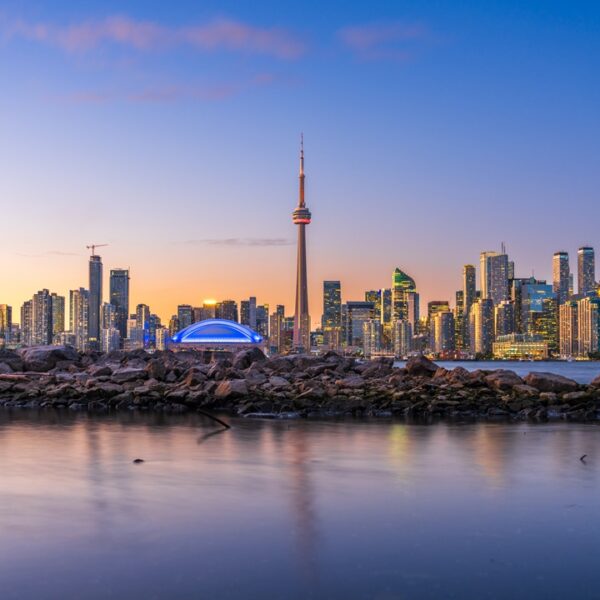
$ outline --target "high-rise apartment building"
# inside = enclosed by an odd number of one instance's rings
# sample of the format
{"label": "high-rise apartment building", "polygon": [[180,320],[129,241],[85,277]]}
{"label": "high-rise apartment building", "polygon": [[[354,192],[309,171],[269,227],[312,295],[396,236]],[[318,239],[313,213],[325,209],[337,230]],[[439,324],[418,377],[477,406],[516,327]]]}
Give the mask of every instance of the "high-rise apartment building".
{"label": "high-rise apartment building", "polygon": [[89,291],[83,288],[70,291],[70,329],[71,333],[74,337],[76,348],[80,351],[85,351],[89,349],[89,308],[90,298]]}
{"label": "high-rise apartment building", "polygon": [[398,320],[393,323],[393,329],[392,338],[395,358],[406,358],[412,350],[412,340],[413,332],[411,324],[405,320]]}
{"label": "high-rise apartment building", "polygon": [[382,351],[382,326],[380,318],[374,318],[363,322],[363,349],[365,357],[369,358]]}
{"label": "high-rise apartment building", "polygon": [[34,341],[33,326],[33,300],[29,300],[24,302],[21,308],[21,341],[23,345],[28,346],[33,345]]}
{"label": "high-rise apartment building", "polygon": [[374,303],[361,301],[350,301],[346,303],[346,320],[347,344],[352,347],[363,348],[363,334],[364,336],[363,324],[368,321],[374,319]]}
{"label": "high-rise apartment building", "polygon": [[453,313],[448,309],[443,310],[439,310],[433,313],[431,325],[433,343],[432,348],[435,353],[440,354],[455,351],[455,325]]}
{"label": "high-rise apartment building", "polygon": [[578,300],[578,353],[580,357],[587,358],[600,352],[600,297],[596,296],[592,297],[588,296]]}
{"label": "high-rise apartment building", "polygon": [[193,324],[193,310],[191,305],[187,304],[178,305],[177,310],[177,317],[179,324],[179,330],[183,330]]}
{"label": "high-rise apartment building", "polygon": [[32,315],[33,337],[32,341],[33,345],[47,345],[52,344],[53,335],[52,328],[52,298],[50,293],[46,288],[35,293],[32,299]]}
{"label": "high-rise apartment building", "polygon": [[403,320],[407,320],[411,325],[414,331],[419,320],[419,296],[416,290],[415,280],[397,267],[392,276],[392,296],[391,315],[392,321]]}
{"label": "high-rise apartment building", "polygon": [[496,306],[501,302],[509,299],[509,263],[507,254],[490,251],[481,252],[480,261],[481,289],[481,297],[484,299],[491,299]]}
{"label": "high-rise apartment building", "polygon": [[578,356],[579,352],[578,341],[578,303],[573,300],[569,300],[559,306],[559,356],[566,359]]}
{"label": "high-rise apartment building", "polygon": [[89,316],[88,331],[90,346],[91,349],[99,349],[100,343],[100,329],[101,321],[100,316],[103,292],[103,267],[101,257],[92,253],[89,260]]}
{"label": "high-rise apartment building", "polygon": [[470,331],[471,351],[476,354],[489,355],[492,353],[494,337],[494,305],[493,300],[486,298],[480,298],[471,306],[470,321]]}
{"label": "high-rise apartment building", "polygon": [[469,264],[470,265],[464,265],[463,270],[463,278],[464,310],[465,316],[469,314],[472,305],[476,299],[476,270],[474,266]]}
{"label": "high-rise apartment building", "polygon": [[513,301],[503,301],[495,307],[495,336],[506,336],[515,333],[515,306]]}
{"label": "high-rise apartment building", "polygon": [[52,339],[58,336],[65,331],[65,297],[57,295],[56,293],[52,293],[50,298],[52,315]]}
{"label": "high-rise apartment building", "polygon": [[128,269],[117,268],[110,271],[110,280],[109,284],[110,300],[110,304],[114,306],[116,311],[115,322],[115,326],[119,331],[121,339],[124,340],[127,336],[127,321],[129,317],[129,284],[130,278]]}
{"label": "high-rise apartment building", "polygon": [[569,259],[568,253],[564,251],[554,253],[553,258],[553,290],[559,304],[566,302],[569,297],[569,278],[570,274]]}
{"label": "high-rise apartment building", "polygon": [[322,327],[324,332],[332,329],[341,327],[341,285],[340,281],[327,280],[323,282],[323,306]]}
{"label": "high-rise apartment building", "polygon": [[149,321],[151,312],[149,306],[145,304],[141,303],[136,306],[136,328],[147,331],[149,330]]}
{"label": "high-rise apartment building", "polygon": [[238,310],[237,303],[233,300],[224,300],[217,303],[215,309],[215,314],[216,318],[234,321],[237,322],[238,320]]}
{"label": "high-rise apartment building", "polygon": [[596,289],[595,270],[595,255],[593,247],[581,247],[578,251],[578,295],[586,295],[591,293],[595,293]]}
{"label": "high-rise apartment building", "polygon": [[12,307],[6,304],[0,304],[0,346],[3,346],[11,342],[12,322]]}
{"label": "high-rise apartment building", "polygon": [[256,305],[256,326],[255,331],[257,331],[265,340],[269,338],[269,307],[268,303],[263,305]]}

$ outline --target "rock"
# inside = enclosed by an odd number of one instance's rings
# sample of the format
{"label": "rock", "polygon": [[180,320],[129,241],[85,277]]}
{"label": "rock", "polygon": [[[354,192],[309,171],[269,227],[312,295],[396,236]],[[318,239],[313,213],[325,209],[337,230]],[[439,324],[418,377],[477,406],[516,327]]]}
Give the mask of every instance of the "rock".
{"label": "rock", "polygon": [[408,374],[414,376],[422,376],[433,377],[438,368],[436,364],[422,355],[415,357],[411,357],[407,362],[405,367]]}
{"label": "rock", "polygon": [[[600,375],[597,376],[597,377],[592,380],[591,385],[592,386],[598,388],[600,388]],[[1,360],[2,360],[1,356],[0,359]]]}
{"label": "rock", "polygon": [[8,364],[4,362],[0,362],[0,374],[12,374],[13,370]]}
{"label": "rock", "polygon": [[282,377],[278,376],[273,376],[269,378],[269,383],[272,387],[277,388],[288,387],[291,383],[286,379]]}
{"label": "rock", "polygon": [[107,365],[94,365],[89,367],[87,371],[94,378],[108,376],[112,375],[112,368]]}
{"label": "rock", "polygon": [[576,391],[579,385],[573,380],[560,375],[544,372],[531,372],[524,378],[524,382],[542,392],[552,392],[556,393]]}
{"label": "rock", "polygon": [[24,363],[22,359],[19,354],[15,351],[6,349],[0,349],[0,363],[3,363],[9,366],[13,371],[18,372],[24,370]]}
{"label": "rock", "polygon": [[513,392],[520,396],[531,398],[538,397],[540,394],[538,389],[528,385],[524,384],[520,384],[513,386]]}
{"label": "rock", "polygon": [[351,376],[341,379],[335,381],[336,385],[340,387],[354,389],[358,388],[362,388],[365,384],[364,378],[358,375]]}
{"label": "rock", "polygon": [[144,368],[126,367],[122,367],[114,372],[112,375],[112,381],[116,383],[123,383],[137,380],[138,379],[148,379],[148,374]]}
{"label": "rock", "polygon": [[218,386],[214,394],[216,398],[221,400],[237,398],[248,395],[248,389],[245,381],[240,379],[233,379],[235,380],[222,381]]}
{"label": "rock", "polygon": [[161,381],[165,379],[167,372],[167,368],[165,364],[164,360],[153,358],[146,365],[145,369],[149,377],[156,380]]}
{"label": "rock", "polygon": [[187,386],[195,386],[206,381],[207,375],[201,370],[195,367],[191,367],[185,374],[183,379],[183,383]]}
{"label": "rock", "polygon": [[256,362],[262,362],[266,361],[266,356],[258,347],[254,347],[239,352],[235,355],[232,362],[232,366],[237,369],[246,369]]}
{"label": "rock", "polygon": [[35,346],[23,348],[19,352],[24,364],[24,369],[35,372],[47,372],[54,368],[59,361],[66,361],[75,362],[79,360],[79,354],[72,346],[50,346]]}
{"label": "rock", "polygon": [[570,392],[562,394],[562,400],[570,404],[588,400],[591,396],[585,391],[579,391],[575,392]]}
{"label": "rock", "polygon": [[500,390],[511,390],[514,386],[523,384],[523,380],[512,371],[508,370],[498,369],[485,377],[485,382],[489,387]]}

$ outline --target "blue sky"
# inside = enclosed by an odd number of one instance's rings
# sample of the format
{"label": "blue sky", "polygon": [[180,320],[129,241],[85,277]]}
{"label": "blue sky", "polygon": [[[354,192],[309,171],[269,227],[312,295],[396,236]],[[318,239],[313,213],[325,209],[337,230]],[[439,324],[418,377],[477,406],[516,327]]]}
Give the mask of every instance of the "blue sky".
{"label": "blue sky", "polygon": [[393,268],[399,266],[414,276],[424,299],[451,299],[460,285],[462,264],[478,262],[479,251],[506,245],[520,275],[551,276],[551,253],[562,248],[570,251],[573,269],[578,245],[598,245],[600,132],[600,5],[596,2],[132,2],[5,2],[0,9],[0,133],[1,189],[4,230],[0,243],[0,300],[17,306],[41,286],[63,293],[86,283],[86,243],[109,242],[103,253],[105,266],[131,266],[133,302],[147,302],[166,319],[180,302],[199,303],[206,297],[245,297],[255,292],[261,302],[292,304],[295,260],[294,231],[290,214],[296,204],[299,133],[305,133],[308,202],[314,217],[308,233],[312,320],[319,318],[321,280],[341,278],[345,299],[359,299],[364,289],[389,286]]}

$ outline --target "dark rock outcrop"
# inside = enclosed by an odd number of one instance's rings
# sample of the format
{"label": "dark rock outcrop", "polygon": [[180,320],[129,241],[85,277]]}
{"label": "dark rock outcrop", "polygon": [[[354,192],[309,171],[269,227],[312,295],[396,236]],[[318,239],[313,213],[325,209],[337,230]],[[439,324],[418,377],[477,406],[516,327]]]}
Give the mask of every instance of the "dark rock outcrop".
{"label": "dark rock outcrop", "polygon": [[544,372],[531,372],[524,379],[525,383],[535,388],[541,392],[553,392],[557,393],[564,392],[569,392],[577,390],[578,384],[573,380],[560,375]]}

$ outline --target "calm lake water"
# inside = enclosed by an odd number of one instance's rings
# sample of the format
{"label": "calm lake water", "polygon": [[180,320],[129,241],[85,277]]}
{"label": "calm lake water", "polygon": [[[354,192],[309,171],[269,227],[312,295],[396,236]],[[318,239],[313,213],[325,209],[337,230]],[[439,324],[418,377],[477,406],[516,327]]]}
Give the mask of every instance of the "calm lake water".
{"label": "calm lake water", "polygon": [[[575,361],[571,362],[555,361],[446,361],[434,361],[440,366],[450,369],[460,366],[465,368],[470,371],[478,369],[506,369],[514,371],[520,376],[524,376],[531,372],[550,372],[566,376],[580,383],[589,383],[596,377],[600,375],[600,362],[594,361]],[[398,366],[404,366],[405,361],[398,361],[394,364]]]}
{"label": "calm lake water", "polygon": [[[600,428],[583,424],[442,424],[421,426],[383,420],[326,422],[233,420],[233,429],[218,434],[210,421],[195,416],[167,417],[147,415],[93,416],[22,411],[0,413],[0,594],[3,599],[138,598],[266,599],[547,598],[600,598]],[[137,456],[146,459],[142,465],[131,464]]]}

